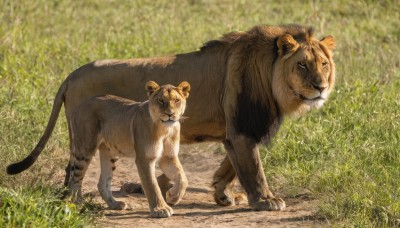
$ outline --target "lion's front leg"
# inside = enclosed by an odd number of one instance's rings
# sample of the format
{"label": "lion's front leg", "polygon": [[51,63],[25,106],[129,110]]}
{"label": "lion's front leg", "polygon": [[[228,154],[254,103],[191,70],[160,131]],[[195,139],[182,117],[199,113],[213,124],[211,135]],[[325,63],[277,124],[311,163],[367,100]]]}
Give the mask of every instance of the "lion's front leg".
{"label": "lion's front leg", "polygon": [[149,157],[145,154],[144,150],[136,149],[136,160],[135,162],[137,166],[142,185],[144,191],[149,204],[150,213],[152,217],[160,217],[158,218],[166,217],[170,217],[173,213],[172,207],[168,206],[163,197],[155,176],[155,166],[157,158],[153,157]]}
{"label": "lion's front leg", "polygon": [[255,140],[245,136],[239,135],[226,140],[225,140],[224,144],[229,156],[231,162],[235,170],[241,184],[244,188],[248,195],[248,201],[253,210],[283,210],[286,206],[284,201],[280,198],[273,195],[269,190],[260,159],[258,146]]}

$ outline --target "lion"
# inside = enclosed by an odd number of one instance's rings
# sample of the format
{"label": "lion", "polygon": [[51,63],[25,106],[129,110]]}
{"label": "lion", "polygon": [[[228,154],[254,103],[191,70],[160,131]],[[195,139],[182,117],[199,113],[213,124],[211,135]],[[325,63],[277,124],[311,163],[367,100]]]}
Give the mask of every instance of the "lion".
{"label": "lion", "polygon": [[[170,217],[173,213],[173,209],[166,204],[174,205],[178,203],[184,195],[188,182],[178,157],[180,134],[180,122],[186,106],[186,100],[189,96],[190,86],[186,81],[182,82],[176,87],[169,85],[159,86],[155,81],[149,81],[145,85],[149,100],[142,103],[111,95],[90,98],[76,107],[71,116],[71,146],[69,188],[70,194],[81,201],[81,185],[86,171],[96,151],[99,151],[101,168],[101,173],[98,188],[101,196],[110,208],[120,210],[126,208],[125,202],[115,201],[110,189],[115,163],[120,156],[136,156],[135,160],[141,180],[142,186],[149,203],[150,212],[153,217]],[[166,192],[166,203],[163,198],[155,176],[155,165],[157,161],[166,178],[174,181],[174,186]]]}
{"label": "lion", "polygon": [[196,143],[206,141],[224,142],[227,154],[213,177],[212,185],[215,189],[214,198],[219,205],[235,205],[235,197],[232,191],[232,184],[237,177],[247,194],[249,205],[254,210],[281,210],[285,208],[285,202],[279,197],[275,197],[269,189],[259,155],[259,144],[267,145],[275,135],[283,121],[285,116],[300,115],[313,108],[319,108],[325,103],[334,86],[335,80],[335,68],[333,53],[336,43],[332,36],[326,36],[320,40],[315,38],[311,27],[290,24],[277,26],[258,25],[245,32],[231,32],[218,39],[206,42],[198,51],[162,57],[121,60],[106,60],[94,61],[75,70],[64,80],[56,95],[48,124],[38,144],[27,158],[20,162],[9,166],[7,170],[9,174],[16,174],[30,167],[37,158],[48,140],[56,122],[63,103],[65,108],[68,126],[70,129],[72,110],[90,96],[105,94],[112,94],[137,100],[145,100],[140,90],[148,79],[173,84],[186,79],[192,87],[193,95],[187,104],[186,115],[190,116],[182,127],[181,134],[181,143]]}

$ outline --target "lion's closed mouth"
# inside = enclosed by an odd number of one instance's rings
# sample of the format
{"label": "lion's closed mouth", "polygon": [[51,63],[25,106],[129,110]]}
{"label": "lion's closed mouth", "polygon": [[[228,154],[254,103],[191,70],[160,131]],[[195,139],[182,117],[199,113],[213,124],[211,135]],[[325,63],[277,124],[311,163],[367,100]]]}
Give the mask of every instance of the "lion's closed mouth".
{"label": "lion's closed mouth", "polygon": [[300,94],[299,93],[300,98],[305,101],[313,101],[324,100],[324,98],[320,96],[313,98],[308,98]]}

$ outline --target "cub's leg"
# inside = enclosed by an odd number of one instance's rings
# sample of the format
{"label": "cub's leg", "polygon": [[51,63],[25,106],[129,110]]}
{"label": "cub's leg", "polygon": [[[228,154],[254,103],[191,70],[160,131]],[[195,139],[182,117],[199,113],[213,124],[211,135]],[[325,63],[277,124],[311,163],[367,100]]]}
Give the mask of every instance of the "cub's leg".
{"label": "cub's leg", "polygon": [[68,184],[69,191],[69,195],[72,196],[72,197],[75,202],[79,202],[82,201],[82,195],[81,191],[82,181],[86,172],[87,169],[92,159],[94,152],[93,153],[89,153],[86,155],[80,155],[86,153],[81,153],[82,149],[76,149],[70,156],[70,176]]}
{"label": "cub's leg", "polygon": [[87,124],[82,126],[81,121],[81,115],[76,115],[68,122],[70,142],[71,155],[70,156],[70,164],[69,181],[65,181],[65,184],[69,183],[68,184],[70,194],[75,201],[82,201],[81,187],[83,178],[90,163],[94,155],[97,148],[97,123],[94,119],[92,123],[87,122]]}
{"label": "cub's leg", "polygon": [[152,217],[160,217],[158,218],[166,217],[170,217],[173,213],[172,208],[168,206],[164,199],[163,199],[161,191],[158,185],[157,180],[155,176],[155,165],[157,160],[157,156],[146,156],[144,149],[140,149],[136,147],[135,149],[136,153],[136,158],[135,162],[137,166],[140,177],[142,184],[143,189],[147,198],[149,205],[150,212]]}
{"label": "cub's leg", "polygon": [[99,148],[100,161],[101,167],[101,171],[100,178],[98,184],[98,189],[103,200],[106,202],[110,209],[117,210],[122,210],[126,208],[126,204],[125,203],[120,201],[116,201],[112,195],[111,188],[111,182],[113,174],[113,172],[115,169],[115,162],[117,161],[117,157],[113,155],[112,151],[110,149],[103,145],[102,144]]}
{"label": "cub's leg", "polygon": [[181,164],[180,161],[177,156],[169,157],[170,156],[165,156],[161,158],[159,162],[159,166],[167,177],[169,179],[174,181],[174,185],[166,192],[166,202],[171,205],[175,205],[176,204],[181,200],[185,193],[188,183],[187,179]]}

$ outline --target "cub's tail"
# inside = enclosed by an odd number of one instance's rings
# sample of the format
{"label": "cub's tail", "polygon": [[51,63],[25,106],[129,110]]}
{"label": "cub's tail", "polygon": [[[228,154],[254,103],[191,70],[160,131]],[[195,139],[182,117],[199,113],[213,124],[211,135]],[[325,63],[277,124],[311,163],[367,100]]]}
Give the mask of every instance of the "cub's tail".
{"label": "cub's tail", "polygon": [[32,151],[26,158],[21,161],[9,165],[6,170],[8,174],[12,175],[17,174],[27,169],[35,162],[42,151],[48,140],[49,139],[54,128],[60,112],[62,104],[63,104],[65,99],[64,95],[66,91],[67,87],[66,83],[63,83],[59,89],[54,100],[52,111],[46,128],[40,140],[36,146]]}

